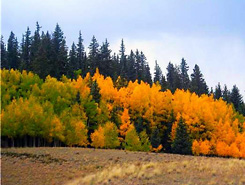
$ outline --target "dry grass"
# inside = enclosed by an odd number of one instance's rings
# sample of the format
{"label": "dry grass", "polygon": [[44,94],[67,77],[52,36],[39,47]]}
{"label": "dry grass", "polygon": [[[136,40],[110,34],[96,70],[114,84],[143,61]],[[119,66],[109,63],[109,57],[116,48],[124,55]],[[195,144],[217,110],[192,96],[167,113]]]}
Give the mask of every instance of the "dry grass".
{"label": "dry grass", "polygon": [[187,184],[236,184],[245,185],[245,160],[236,159],[205,157],[186,156],[169,154],[160,154],[137,152],[128,152],[120,150],[107,150],[75,148],[14,148],[12,149],[2,149],[2,156],[1,160],[2,170],[2,184],[54,184],[116,184]]}
{"label": "dry grass", "polygon": [[131,180],[134,179],[139,179],[143,178],[148,179],[156,175],[160,175],[161,173],[161,169],[159,168],[157,163],[155,163],[149,162],[151,163],[143,164],[130,164],[116,165],[112,167],[110,167],[94,174],[89,175],[83,178],[80,178],[73,181],[67,183],[67,185],[91,184],[104,184],[109,183],[114,180],[119,179],[126,178]]}

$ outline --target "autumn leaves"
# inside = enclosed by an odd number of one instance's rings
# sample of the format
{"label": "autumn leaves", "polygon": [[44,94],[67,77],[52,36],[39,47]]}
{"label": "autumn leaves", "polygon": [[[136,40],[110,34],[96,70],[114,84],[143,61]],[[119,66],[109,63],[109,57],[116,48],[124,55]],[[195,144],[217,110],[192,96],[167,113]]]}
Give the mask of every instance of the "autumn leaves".
{"label": "autumn leaves", "polygon": [[[58,146],[62,144],[69,146],[91,146],[97,148],[121,148],[129,150],[146,151],[162,151],[173,152],[175,146],[182,145],[180,141],[186,139],[180,134],[176,134],[177,130],[183,127],[187,136],[191,153],[195,155],[216,155],[220,156],[245,157],[245,121],[244,117],[235,112],[232,105],[228,104],[222,100],[214,100],[212,96],[204,95],[198,96],[188,91],[178,90],[173,94],[168,90],[163,92],[159,90],[162,88],[157,84],[150,85],[143,82],[130,82],[125,86],[120,88],[116,88],[111,78],[100,75],[98,71],[91,77],[88,73],[85,78],[79,77],[74,81],[62,76],[61,81],[48,76],[44,82],[37,76],[31,73],[14,71],[2,70],[1,75],[2,79],[1,83],[2,113],[1,111],[2,125],[2,138],[21,141],[18,146],[24,146],[25,136],[31,137],[32,146],[43,146],[37,142],[37,138],[42,138],[48,143]],[[94,85],[93,90],[98,92],[91,93],[92,84]],[[96,101],[92,94],[97,94]],[[185,126],[180,127],[180,123]]]}

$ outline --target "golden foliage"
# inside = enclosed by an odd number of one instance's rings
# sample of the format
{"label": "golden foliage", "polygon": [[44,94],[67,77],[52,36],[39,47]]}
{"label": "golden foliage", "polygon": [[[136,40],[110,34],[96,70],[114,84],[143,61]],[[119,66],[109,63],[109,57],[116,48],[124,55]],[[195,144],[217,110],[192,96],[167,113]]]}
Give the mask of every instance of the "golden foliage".
{"label": "golden foliage", "polygon": [[96,148],[104,148],[105,144],[105,139],[104,130],[100,125],[99,128],[92,133],[91,136],[92,143],[91,145]]}
{"label": "golden foliage", "polygon": [[[198,155],[216,155],[220,156],[245,157],[245,118],[234,111],[233,106],[220,99],[215,101],[212,96],[204,95],[199,96],[188,91],[178,90],[173,94],[168,90],[161,92],[159,84],[150,85],[143,82],[138,83],[138,81],[122,84],[122,79],[118,78],[118,85],[114,87],[113,80],[109,77],[105,77],[97,70],[92,78],[89,73],[83,79],[80,75],[76,80],[72,80],[62,77],[62,82],[56,79],[48,76],[44,83],[35,75],[29,72],[24,71],[21,73],[16,70],[1,70],[1,92],[2,110],[1,114],[2,124],[2,132],[3,136],[12,137],[18,137],[26,134],[45,138],[58,139],[62,141],[68,141],[67,137],[76,136],[76,139],[72,140],[69,145],[75,145],[86,146],[88,143],[86,139],[87,130],[92,125],[84,125],[93,119],[93,125],[91,137],[92,143],[91,145],[97,148],[116,148],[120,146],[118,138],[119,133],[123,143],[130,126],[138,124],[144,129],[148,129],[146,132],[149,138],[153,128],[158,128],[160,134],[166,134],[165,130],[169,130],[170,140],[174,140],[176,130],[180,117],[182,117],[186,125],[187,130],[193,142],[192,147],[193,154]],[[93,104],[89,86],[90,80],[96,80],[100,89],[101,101],[97,105]],[[156,149],[152,149],[152,151],[161,151],[165,146],[161,145]],[[95,108],[98,112],[94,113]]]}

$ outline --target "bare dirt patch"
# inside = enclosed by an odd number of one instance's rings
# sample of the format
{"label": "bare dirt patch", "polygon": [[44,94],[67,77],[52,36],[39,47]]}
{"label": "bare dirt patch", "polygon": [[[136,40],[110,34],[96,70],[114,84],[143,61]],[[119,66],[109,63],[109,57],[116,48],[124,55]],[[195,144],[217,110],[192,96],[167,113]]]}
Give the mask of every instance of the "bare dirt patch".
{"label": "bare dirt patch", "polygon": [[2,184],[38,184],[116,184],[205,184],[245,184],[245,160],[227,158],[205,157],[186,156],[170,154],[162,154],[138,152],[131,152],[120,150],[109,150],[81,148],[46,148],[16,148],[2,149],[1,154],[2,180]]}

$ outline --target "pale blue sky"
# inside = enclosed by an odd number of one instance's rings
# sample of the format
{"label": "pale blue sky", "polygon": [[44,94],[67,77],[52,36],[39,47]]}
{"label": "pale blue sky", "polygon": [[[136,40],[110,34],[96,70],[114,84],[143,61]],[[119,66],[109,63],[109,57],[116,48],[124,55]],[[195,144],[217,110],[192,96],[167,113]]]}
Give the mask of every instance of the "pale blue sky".
{"label": "pale blue sky", "polygon": [[33,33],[35,29],[35,22],[38,21],[41,26],[43,31],[53,31],[56,23],[59,23],[66,37],[67,45],[70,46],[73,41],[77,42],[78,33],[81,29],[84,39],[85,46],[87,47],[94,34],[100,43],[107,37],[114,52],[118,52],[121,38],[124,38],[127,52],[131,49],[135,50],[137,48],[144,51],[153,72],[154,60],[158,61],[165,75],[166,67],[169,61],[179,65],[182,57],[185,57],[190,67],[189,75],[191,73],[195,63],[199,65],[209,86],[215,86],[219,81],[222,86],[226,83],[230,89],[236,83],[244,97],[245,95],[245,8],[245,0],[239,0],[234,1],[230,0],[147,0],[89,0],[85,1],[81,0],[2,0],[1,25],[1,33],[4,37],[5,43],[11,30],[17,35],[19,41],[21,40],[21,36],[26,30],[28,25]]}

